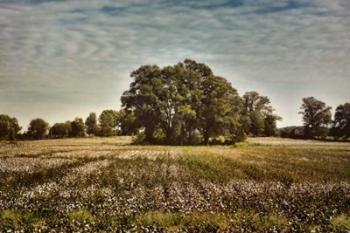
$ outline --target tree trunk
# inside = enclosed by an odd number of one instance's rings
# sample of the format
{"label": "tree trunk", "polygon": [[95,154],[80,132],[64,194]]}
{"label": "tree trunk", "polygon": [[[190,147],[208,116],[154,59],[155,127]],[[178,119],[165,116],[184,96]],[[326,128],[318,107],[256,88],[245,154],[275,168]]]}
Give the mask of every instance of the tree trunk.
{"label": "tree trunk", "polygon": [[154,127],[146,127],[145,130],[145,142],[149,143],[153,143],[154,141],[153,135],[154,131]]}
{"label": "tree trunk", "polygon": [[204,135],[204,144],[207,145],[209,144],[209,133],[207,130],[205,131],[203,137]]}

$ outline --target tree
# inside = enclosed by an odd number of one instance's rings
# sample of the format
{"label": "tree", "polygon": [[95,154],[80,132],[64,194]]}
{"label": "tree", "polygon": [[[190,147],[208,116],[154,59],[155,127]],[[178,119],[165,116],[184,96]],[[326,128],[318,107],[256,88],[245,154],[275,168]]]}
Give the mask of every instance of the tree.
{"label": "tree", "polygon": [[54,138],[63,138],[68,137],[71,133],[71,123],[69,122],[65,122],[67,123],[56,123],[51,127],[49,131],[49,135]]}
{"label": "tree", "polygon": [[125,109],[121,109],[123,110],[120,110],[120,124],[121,134],[124,135],[132,135],[137,134],[139,128],[137,123],[135,113],[131,111],[126,111]]}
{"label": "tree", "polygon": [[249,91],[251,92],[246,92],[243,96],[243,126],[246,133],[256,136],[271,136],[275,135],[277,129],[276,124],[277,121],[283,119],[275,114],[273,114],[274,110],[271,105],[270,99],[266,96],[262,96],[258,93],[254,91]]}
{"label": "tree", "polygon": [[350,136],[350,103],[347,103],[340,105],[336,108],[333,125],[332,132],[333,130],[333,135],[338,138],[339,137],[349,138]]}
{"label": "tree", "polygon": [[100,132],[99,131],[100,136],[105,136],[107,137],[115,135],[115,132],[117,124],[117,111],[111,110],[105,110],[100,114],[99,118],[99,122]]}
{"label": "tree", "polygon": [[28,135],[33,139],[43,139],[48,131],[49,125],[47,122],[40,118],[36,118],[31,121],[28,130]]}
{"label": "tree", "polygon": [[251,111],[249,115],[251,124],[250,126],[250,130],[249,132],[255,136],[263,136],[263,134],[265,130],[265,124],[264,117],[262,113],[258,111]]}
{"label": "tree", "polygon": [[79,117],[75,118],[75,120],[71,122],[71,136],[74,137],[83,137],[85,133],[85,127],[84,122],[82,118],[77,118]]}
{"label": "tree", "polygon": [[90,113],[88,117],[87,117],[85,122],[86,130],[87,134],[92,135],[96,135],[98,130],[97,121],[97,117],[95,113],[93,112],[91,113]]}
{"label": "tree", "polygon": [[331,122],[331,107],[328,106],[323,102],[313,97],[302,98],[303,103],[300,109],[303,111],[298,112],[303,115],[304,129],[304,133],[305,137],[309,138],[313,138],[319,136],[323,137],[327,135],[327,130],[326,130],[328,126]]}
{"label": "tree", "polygon": [[11,117],[7,115],[1,114],[0,117],[0,139],[4,139],[15,140],[16,136],[21,129],[16,118],[11,118]]}
{"label": "tree", "polygon": [[161,83],[161,72],[158,66],[152,65],[154,66],[142,66],[138,69],[134,71],[130,75],[134,80],[130,85],[129,90],[125,91],[122,96],[121,99],[123,106],[127,112],[133,112],[139,125],[144,128],[145,133],[145,137],[144,141],[150,143],[154,143],[154,133],[158,125],[161,120],[160,103],[160,99],[159,98],[162,86]]}
{"label": "tree", "polygon": [[136,128],[144,129],[146,143],[193,144],[193,133],[200,133],[204,143],[208,143],[210,137],[215,137],[219,135],[227,135],[232,141],[238,135],[239,115],[241,104],[241,100],[236,91],[224,78],[215,76],[207,65],[203,64],[187,59],[183,63],[179,63],[173,66],[168,66],[161,68],[157,66],[142,66],[130,75],[134,79],[129,88],[122,96],[122,102],[124,110],[128,116],[133,116]]}
{"label": "tree", "polygon": [[272,114],[268,114],[265,116],[264,123],[264,135],[267,136],[273,136],[277,134],[277,125],[276,123],[277,121],[282,119],[282,118],[276,115]]}
{"label": "tree", "polygon": [[[241,100],[236,90],[224,78],[216,76],[209,76],[203,80],[203,93],[202,98],[201,109],[199,113],[199,122],[204,139],[204,143],[208,144],[210,137],[215,137],[219,135],[232,134],[232,129],[236,129],[239,122],[239,114],[241,106]],[[231,132],[227,132],[226,130],[231,131]]]}

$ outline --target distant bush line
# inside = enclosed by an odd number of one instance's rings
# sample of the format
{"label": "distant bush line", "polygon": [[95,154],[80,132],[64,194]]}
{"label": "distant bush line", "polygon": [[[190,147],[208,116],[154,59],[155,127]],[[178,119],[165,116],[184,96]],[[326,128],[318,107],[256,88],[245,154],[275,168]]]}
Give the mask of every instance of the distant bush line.
{"label": "distant bush line", "polygon": [[156,65],[148,65],[142,66],[130,74],[133,79],[129,89],[124,92],[121,98],[122,105],[119,111],[113,110],[105,110],[98,116],[93,112],[84,120],[78,117],[73,120],[55,124],[50,127],[45,120],[38,118],[31,121],[27,131],[20,133],[21,129],[16,118],[5,115],[0,115],[0,138],[8,140],[27,139],[60,138],[94,136],[136,135],[136,142],[150,144],[188,145],[201,144],[232,144],[243,140],[248,136],[278,136],[296,138],[324,138],[331,136],[336,139],[345,139],[350,137],[350,102],[337,106],[333,120],[331,114],[331,107],[313,97],[303,98],[300,114],[302,114],[304,125],[300,127],[288,127],[277,130],[276,122],[282,118],[275,114],[269,98],[254,91],[246,92],[243,96],[239,96],[238,92],[225,78],[215,75],[208,65],[187,59],[175,65],[161,68]]}

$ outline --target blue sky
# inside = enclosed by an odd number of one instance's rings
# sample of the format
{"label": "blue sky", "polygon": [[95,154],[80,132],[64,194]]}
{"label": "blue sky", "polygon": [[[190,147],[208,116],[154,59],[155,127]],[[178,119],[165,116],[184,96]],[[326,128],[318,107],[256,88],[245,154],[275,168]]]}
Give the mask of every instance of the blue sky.
{"label": "blue sky", "polygon": [[283,119],[279,126],[301,124],[301,117],[298,113],[302,97],[311,95],[324,101],[334,108],[339,104],[350,101],[350,0],[221,0],[209,1],[181,0],[177,1],[161,0],[0,0],[0,112],[16,116],[25,129],[32,118],[41,117],[52,123],[65,121],[78,116],[85,118],[92,111],[99,112],[104,109],[119,109],[121,93],[127,89],[131,81],[130,72],[143,64],[156,64],[163,65],[174,64],[187,58],[206,63],[211,66],[215,73],[228,79],[241,95],[246,91],[255,90],[264,95],[269,96],[276,111]]}

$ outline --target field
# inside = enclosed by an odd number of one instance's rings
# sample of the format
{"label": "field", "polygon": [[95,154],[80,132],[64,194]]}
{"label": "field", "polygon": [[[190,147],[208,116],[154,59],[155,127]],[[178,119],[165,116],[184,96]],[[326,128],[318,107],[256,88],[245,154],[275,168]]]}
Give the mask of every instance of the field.
{"label": "field", "polygon": [[345,232],[350,230],[350,143],[329,143],[271,138],[254,138],[234,146],[195,146],[182,147],[160,146],[140,146],[130,145],[130,137],[118,137],[116,138],[96,138],[28,141],[13,143],[0,142],[0,232],[99,232],[281,232]]}

